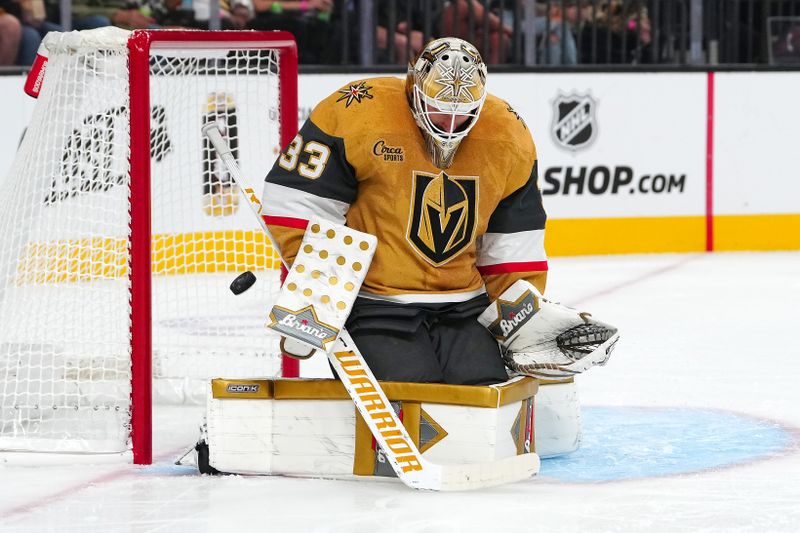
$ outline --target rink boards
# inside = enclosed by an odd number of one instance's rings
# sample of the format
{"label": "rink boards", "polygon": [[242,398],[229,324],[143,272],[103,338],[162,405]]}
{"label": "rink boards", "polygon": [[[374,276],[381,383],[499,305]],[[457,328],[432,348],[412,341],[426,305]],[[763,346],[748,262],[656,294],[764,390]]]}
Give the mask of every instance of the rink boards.
{"label": "rink boards", "polygon": [[[800,192],[800,181],[793,160],[795,135],[791,126],[800,122],[800,106],[795,95],[800,94],[800,72],[491,73],[488,90],[507,101],[530,128],[540,161],[539,183],[549,217],[547,246],[550,256],[614,253],[800,249],[800,208],[795,200]],[[22,92],[24,76],[0,76],[0,89],[7,100],[7,126],[0,134],[0,173],[7,173],[30,117],[34,102]],[[350,82],[371,75],[357,74],[302,74],[299,81],[299,122],[303,122],[318,101]],[[201,110],[191,116],[170,116],[167,110],[166,126],[199,123]]]}
{"label": "rink boards", "polygon": [[[791,126],[800,123],[800,72],[689,72],[489,73],[488,90],[508,102],[526,123],[536,144],[539,161],[539,183],[548,217],[546,248],[549,256],[630,253],[800,249],[800,181],[793,159],[795,133]],[[299,83],[300,122],[320,99],[363,74],[302,75]]]}

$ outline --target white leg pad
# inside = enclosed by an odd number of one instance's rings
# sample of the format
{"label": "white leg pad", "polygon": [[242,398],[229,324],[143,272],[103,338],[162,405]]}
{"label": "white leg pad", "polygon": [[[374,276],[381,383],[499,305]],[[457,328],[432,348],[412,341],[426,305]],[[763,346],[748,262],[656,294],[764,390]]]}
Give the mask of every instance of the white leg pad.
{"label": "white leg pad", "polygon": [[580,406],[576,384],[572,378],[563,380],[541,382],[536,396],[535,411],[536,451],[541,458],[546,458],[568,454],[577,450],[581,443],[581,423]]}
{"label": "white leg pad", "polygon": [[[235,473],[324,477],[395,476],[391,468],[373,448],[372,437],[340,383],[334,380],[215,380],[207,405],[208,439],[211,466],[223,472]],[[532,378],[522,377],[493,387],[474,387],[431,384],[383,384],[396,410],[402,406],[403,423],[417,442],[424,457],[438,464],[483,463],[497,461],[530,451],[530,436],[534,436],[536,451],[551,456],[575,451],[580,442],[580,419],[574,383],[569,380],[540,384]],[[237,385],[249,385],[249,391],[259,384],[259,393],[235,392]],[[535,415],[535,426],[531,428],[531,410]]]}

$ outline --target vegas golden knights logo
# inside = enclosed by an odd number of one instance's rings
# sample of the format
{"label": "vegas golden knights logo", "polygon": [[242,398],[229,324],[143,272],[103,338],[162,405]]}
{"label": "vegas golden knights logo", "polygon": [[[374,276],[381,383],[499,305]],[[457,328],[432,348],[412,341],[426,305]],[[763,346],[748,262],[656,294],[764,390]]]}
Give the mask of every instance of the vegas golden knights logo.
{"label": "vegas golden knights logo", "polygon": [[421,172],[414,172],[411,211],[408,227],[407,238],[418,252],[430,263],[436,266],[445,264],[467,248],[474,239],[477,219],[478,176],[449,176],[443,171],[437,175]]}

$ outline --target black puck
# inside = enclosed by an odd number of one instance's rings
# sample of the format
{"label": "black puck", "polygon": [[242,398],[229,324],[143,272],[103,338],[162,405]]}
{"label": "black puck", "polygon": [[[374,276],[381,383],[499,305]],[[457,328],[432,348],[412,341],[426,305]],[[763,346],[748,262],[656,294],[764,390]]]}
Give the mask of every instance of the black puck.
{"label": "black puck", "polygon": [[254,274],[250,271],[246,271],[235,278],[230,285],[230,289],[235,295],[239,295],[247,290],[256,282],[256,278]]}

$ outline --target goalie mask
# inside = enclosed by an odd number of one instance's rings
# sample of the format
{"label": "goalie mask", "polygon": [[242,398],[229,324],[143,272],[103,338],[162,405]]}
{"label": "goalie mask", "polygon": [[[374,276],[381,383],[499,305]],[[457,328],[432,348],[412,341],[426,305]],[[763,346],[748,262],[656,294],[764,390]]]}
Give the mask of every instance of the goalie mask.
{"label": "goalie mask", "polygon": [[425,139],[428,151],[434,164],[443,169],[450,167],[460,143],[477,121],[486,97],[486,67],[477,49],[466,41],[456,38],[440,38],[429,43],[409,66],[406,82],[406,93],[413,116]]}

